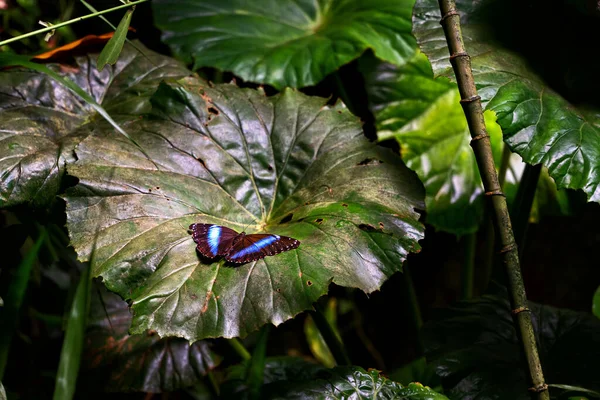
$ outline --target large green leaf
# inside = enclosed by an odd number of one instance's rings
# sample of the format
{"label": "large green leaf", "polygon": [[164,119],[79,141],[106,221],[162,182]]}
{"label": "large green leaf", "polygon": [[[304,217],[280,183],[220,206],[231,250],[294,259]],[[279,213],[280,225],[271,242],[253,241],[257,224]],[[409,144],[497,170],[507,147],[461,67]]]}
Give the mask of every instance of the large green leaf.
{"label": "large green leaf", "polygon": [[[46,75],[38,72],[11,69],[0,72],[0,172],[0,207],[28,203],[42,207],[53,200],[58,191],[65,164],[76,160],[72,150],[95,129],[94,120],[98,118],[93,107],[68,89]],[[183,77],[190,73],[174,60],[158,55],[147,50],[142,54],[127,45],[119,62],[113,67],[98,73],[95,56],[76,57],[76,69],[70,68],[64,75],[88,93],[121,124],[150,109],[149,98],[161,80],[171,77]],[[56,71],[60,71],[59,66],[49,66]]]}
{"label": "large green leaf", "polygon": [[196,68],[208,66],[230,71],[246,80],[270,84],[278,88],[287,86],[300,87],[316,84],[328,74],[354,59],[370,47],[379,58],[397,64],[402,64],[414,54],[415,41],[411,33],[411,13],[414,0],[374,0],[366,2],[361,0],[326,0],[306,1],[284,0],[250,1],[188,0],[184,1],[156,0],[152,4],[156,23],[163,31],[163,39],[177,55]]}
{"label": "large green leaf", "polygon": [[[272,399],[377,399],[443,400],[448,398],[419,383],[411,383],[405,386],[387,379],[376,370],[365,371],[362,367],[346,366],[327,369],[298,358],[288,357],[268,358],[265,369],[264,385],[261,392],[261,398]],[[230,398],[247,398],[245,387],[241,384],[244,370],[243,366],[237,366],[231,370],[225,389]]]}
{"label": "large green leaf", "polygon": [[[393,138],[400,143],[403,158],[408,167],[416,171],[426,188],[427,222],[439,229],[460,235],[477,231],[483,212],[483,188],[479,172],[470,143],[470,137],[465,116],[459,102],[460,98],[456,84],[445,78],[434,78],[427,58],[420,52],[414,59],[400,67],[366,58],[361,60],[371,107],[375,116],[378,138],[382,140]],[[492,113],[485,113],[486,123],[491,139],[496,161],[499,166],[502,147],[502,135]]]}
{"label": "large green leaf", "polygon": [[159,338],[155,333],[150,331],[136,335],[128,335],[132,317],[127,303],[117,295],[108,291],[101,285],[97,285],[94,289],[86,339],[82,376],[83,382],[80,386],[84,392],[103,390],[114,392],[135,391],[154,392],[166,392],[191,386],[203,379],[203,376],[219,362],[219,357],[212,352],[210,344],[206,341],[201,341],[191,344],[185,339],[177,338]]}
{"label": "large green leaf", "polygon": [[[521,344],[517,338],[505,290],[497,290],[496,295],[486,295],[479,299],[460,303],[450,309],[440,310],[431,322],[424,325],[423,335],[427,357],[436,367],[437,373],[442,379],[451,399],[493,399],[522,400],[531,399],[527,389],[530,385],[526,365],[521,355]],[[600,356],[600,321],[589,314],[530,303],[539,351],[546,382],[578,386],[597,391],[600,387],[597,373]]]}
{"label": "large green leaf", "polygon": [[[497,121],[502,128],[505,142],[529,164],[544,163],[559,188],[584,189],[590,201],[600,201],[600,113],[596,110],[581,110],[569,104],[529,70],[525,62],[516,55],[498,47],[486,34],[484,19],[479,17],[480,11],[490,5],[491,1],[473,2],[462,0],[457,2],[457,9],[461,12],[462,30],[466,47],[471,57],[473,72],[479,93],[486,108],[495,111],[498,117]],[[413,18],[415,34],[422,50],[431,59],[435,74],[454,78],[448,59],[448,52],[442,28],[439,24],[440,16],[438,2],[434,0],[418,0],[415,6]]]}
{"label": "large green leaf", "polygon": [[[163,85],[152,100],[157,119],[144,119],[128,126],[128,131],[152,159],[148,160],[129,142],[109,131],[86,139],[77,148],[78,162],[69,166],[68,172],[79,179],[79,184],[66,195],[68,222],[72,243],[82,259],[89,257],[98,230],[94,276],[103,276],[107,287],[132,301],[134,334],[153,328],[161,335],[176,335],[192,340],[218,336],[231,337],[245,335],[268,322],[278,324],[307,309],[326,291],[330,282],[371,292],[378,289],[388,277],[399,270],[408,252],[417,250],[424,231],[414,207],[423,207],[423,188],[417,178],[394,153],[366,141],[358,120],[342,107],[326,108],[325,99],[308,97],[291,89],[269,99],[262,92],[229,85],[210,86],[195,78],[178,85]],[[201,263],[187,227],[194,222],[215,223],[251,233],[265,231],[297,238],[302,243],[298,249],[233,268],[219,261],[208,264]]]}

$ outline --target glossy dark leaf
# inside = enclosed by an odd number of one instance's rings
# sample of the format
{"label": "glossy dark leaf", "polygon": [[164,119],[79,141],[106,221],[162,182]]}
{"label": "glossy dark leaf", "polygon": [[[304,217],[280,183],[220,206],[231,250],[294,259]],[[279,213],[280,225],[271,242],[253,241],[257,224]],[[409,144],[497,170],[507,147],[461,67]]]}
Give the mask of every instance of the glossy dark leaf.
{"label": "glossy dark leaf", "polygon": [[[446,397],[419,383],[411,383],[405,386],[387,379],[376,370],[365,371],[363,368],[355,366],[339,367],[328,369],[298,358],[288,357],[269,358],[265,367],[264,385],[262,393],[264,399],[349,399],[381,399],[442,400]],[[236,389],[228,392],[228,396],[242,399],[247,397],[247,391],[243,385],[235,385],[241,381],[243,366],[235,366],[229,375],[226,390]]]}
{"label": "glossy dark leaf", "polygon": [[[505,142],[529,164],[544,163],[559,188],[583,189],[591,201],[600,201],[600,113],[596,110],[579,109],[571,105],[545,85],[541,79],[532,73],[524,61],[516,55],[498,47],[487,35],[486,27],[477,20],[478,11],[489,5],[490,1],[473,2],[463,0],[456,2],[461,15],[463,37],[471,59],[474,76],[479,94],[486,109],[495,111],[498,117],[497,122],[502,128]],[[454,78],[448,59],[448,52],[443,32],[439,23],[440,17],[438,2],[434,0],[418,0],[415,6],[413,17],[415,34],[422,50],[432,62],[435,75]]]}
{"label": "glossy dark leaf", "polygon": [[[424,231],[414,207],[423,207],[423,188],[414,174],[391,152],[366,141],[357,119],[342,107],[325,108],[325,99],[308,97],[291,89],[269,98],[261,92],[228,85],[211,86],[191,77],[180,85],[163,85],[153,99],[155,119],[145,119],[128,125],[129,132],[151,157],[150,161],[128,142],[110,132],[99,133],[81,143],[77,150],[78,162],[70,166],[68,172],[79,179],[79,184],[66,195],[69,230],[73,244],[82,259],[88,256],[94,242],[90,227],[99,227],[95,276],[103,276],[107,286],[132,301],[134,311],[133,332],[155,329],[161,336],[176,335],[192,340],[220,336],[243,336],[268,322],[278,324],[311,307],[313,302],[326,292],[330,282],[371,292],[400,268],[408,252],[417,250]],[[216,259],[208,264],[201,262],[187,227],[192,223],[214,223],[250,233],[265,232],[294,237],[301,242],[300,248],[233,268]]]}
{"label": "glossy dark leaf", "polygon": [[117,295],[106,290],[103,285],[99,284],[94,288],[92,306],[86,336],[87,342],[84,355],[82,377],[84,391],[104,390],[113,392],[140,391],[156,393],[167,392],[194,385],[211,369],[218,364],[220,358],[211,351],[211,344],[205,341],[200,341],[190,344],[187,340],[179,338],[166,338],[160,339],[156,333],[150,331],[135,335],[127,334],[132,318],[128,305]]}
{"label": "glossy dark leaf", "polygon": [[[437,374],[442,378],[449,397],[453,399],[509,399],[513,400],[530,399],[527,389],[530,385],[527,370],[521,355],[521,345],[517,339],[505,289],[493,295],[487,295],[477,300],[460,303],[450,309],[440,310],[433,320],[424,326],[423,335],[428,359],[436,366]],[[535,331],[546,382],[578,386],[597,391],[600,387],[596,372],[600,351],[600,321],[589,314],[530,303]]]}
{"label": "glossy dark leaf", "polygon": [[[58,192],[65,164],[75,161],[73,150],[81,140],[88,136],[95,128],[95,120],[99,119],[94,108],[74,93],[45,74],[38,72],[10,69],[0,72],[0,123],[3,127],[0,137],[0,207],[28,203],[38,206],[45,206],[53,200]],[[86,92],[121,125],[150,109],[148,98],[155,90],[160,81],[168,78],[186,76],[188,72],[172,59],[157,55],[147,50],[142,54],[127,45],[120,60],[114,67],[97,72],[95,56],[76,57],[77,67],[62,73],[56,64],[48,67],[69,79]]]}
{"label": "glossy dark leaf", "polygon": [[[460,98],[457,86],[445,78],[434,78],[429,61],[420,53],[401,67],[364,57],[361,61],[361,68],[365,77],[370,106],[375,116],[379,141],[394,138],[399,142],[403,157],[408,167],[416,171],[426,188],[427,222],[438,229],[459,235],[476,231],[483,216],[483,187],[471,145],[466,119],[459,103]],[[487,128],[491,138],[495,160],[499,166],[502,150],[502,134],[492,113],[487,112],[485,116]]]}
{"label": "glossy dark leaf", "polygon": [[178,56],[196,68],[208,66],[232,72],[245,80],[270,84],[280,89],[286,86],[301,87],[315,84],[340,67],[356,58],[367,49],[372,49],[379,58],[400,65],[414,54],[415,42],[411,32],[410,18],[413,4],[413,0],[341,0],[332,2],[327,0],[308,1],[272,0],[262,2],[205,0],[192,0],[184,2],[175,2],[167,0],[154,0],[152,4],[156,23],[163,31],[163,41],[169,45]]}

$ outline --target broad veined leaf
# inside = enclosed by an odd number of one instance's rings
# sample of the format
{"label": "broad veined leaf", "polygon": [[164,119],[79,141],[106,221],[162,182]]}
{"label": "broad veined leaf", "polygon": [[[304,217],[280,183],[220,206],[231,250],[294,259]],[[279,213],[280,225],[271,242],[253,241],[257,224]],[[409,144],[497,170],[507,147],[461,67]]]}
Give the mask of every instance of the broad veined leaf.
{"label": "broad veined leaf", "polygon": [[[25,203],[41,206],[47,205],[58,192],[65,164],[76,160],[72,150],[84,138],[94,131],[98,117],[94,108],[72,92],[45,74],[29,71],[11,69],[0,72],[0,174],[0,206],[9,206]],[[118,123],[123,124],[150,109],[149,98],[162,79],[185,77],[189,72],[174,60],[158,55],[147,50],[142,54],[128,46],[123,51],[121,59],[114,67],[98,72],[95,65],[96,56],[76,57],[77,67],[63,74],[94,98]],[[55,65],[49,66],[59,73],[61,68]]]}
{"label": "broad veined leaf", "polygon": [[[524,61],[516,55],[496,46],[486,37],[485,24],[477,19],[478,11],[485,8],[489,1],[476,2],[457,1],[457,8],[461,14],[462,30],[467,50],[470,54],[475,81],[485,107],[496,112],[498,124],[502,127],[505,142],[529,164],[544,163],[559,188],[583,189],[591,201],[600,201],[600,118],[597,110],[577,109],[548,87],[534,74],[530,71]],[[448,59],[448,52],[442,28],[439,24],[440,14],[437,0],[418,0],[414,10],[414,32],[422,50],[431,60],[435,74],[454,78]]]}
{"label": "broad veined leaf", "polygon": [[212,352],[210,342],[201,341],[191,344],[186,339],[176,338],[166,338],[160,339],[156,333],[150,331],[135,335],[128,335],[132,317],[127,303],[117,295],[108,291],[101,285],[96,285],[92,294],[92,303],[86,336],[82,375],[83,387],[96,391],[100,388],[113,392],[140,391],[156,393],[172,391],[193,385],[202,379],[207,372],[218,364],[220,357]]}
{"label": "broad veined leaf", "polygon": [[[376,370],[365,371],[362,367],[347,366],[330,369],[311,363],[299,358],[289,357],[274,357],[267,359],[265,367],[264,385],[261,392],[262,398],[273,399],[296,399],[301,398],[338,399],[349,399],[353,398],[368,399],[381,399],[442,400],[448,398],[419,383],[411,383],[405,386],[384,377]],[[247,393],[243,384],[243,374],[245,363],[231,369],[225,388],[230,398],[247,398]]]}
{"label": "broad veined leaf", "polygon": [[[433,320],[424,326],[423,335],[428,360],[434,364],[438,375],[442,378],[449,397],[455,399],[475,398],[482,399],[531,399],[527,389],[530,385],[526,366],[521,356],[521,345],[517,337],[505,289],[496,290],[494,295],[486,295],[479,299],[460,303],[450,309],[440,310]],[[600,351],[600,321],[588,313],[576,312],[533,303],[528,303],[531,310],[542,365],[546,382],[578,386],[597,391],[600,387],[596,372]]]}
{"label": "broad veined leaf", "polygon": [[[162,336],[174,335],[193,340],[217,336],[232,337],[244,335],[269,322],[277,325],[312,306],[313,301],[325,293],[330,282],[373,292],[392,274],[399,271],[408,252],[417,250],[424,231],[415,208],[423,207],[423,188],[416,176],[391,152],[366,141],[358,120],[343,107],[325,108],[325,101],[290,90],[269,98],[259,91],[240,89],[233,85],[211,86],[192,77],[176,85],[162,85],[153,98],[155,119],[144,119],[128,126],[129,132],[151,157],[149,161],[127,141],[111,132],[87,138],[77,149],[78,162],[69,166],[68,172],[78,178],[80,183],[67,193],[68,226],[74,247],[83,260],[89,256],[98,230],[94,276],[102,276],[108,288],[132,301],[134,334],[153,328]],[[201,262],[187,227],[198,222],[218,224],[249,233],[266,232],[293,237],[302,242],[298,249],[232,268],[220,260],[206,264]]]}
{"label": "broad veined leaf", "polygon": [[[379,140],[395,138],[401,146],[402,156],[408,167],[416,171],[426,188],[427,222],[439,229],[460,235],[477,231],[483,212],[483,188],[479,172],[470,143],[470,137],[465,116],[459,102],[460,98],[456,85],[445,78],[434,79],[429,62],[423,54],[419,53],[408,63],[400,67],[366,58],[361,60],[371,107],[375,116]],[[492,112],[485,114],[488,131],[491,137],[495,160],[499,165],[502,148],[502,135]]]}
{"label": "broad veined leaf", "polygon": [[238,0],[225,2],[216,0],[192,0],[176,2],[165,0],[152,1],[156,24],[163,30],[163,39],[177,55],[196,68],[208,66],[230,71],[246,80],[270,84],[278,88],[289,87],[302,87],[316,84],[328,74],[356,58],[368,48],[372,49],[379,58],[400,65],[414,54],[415,42],[411,32],[411,14],[414,0],[374,0],[366,2],[361,0],[317,1],[272,0],[256,2]]}

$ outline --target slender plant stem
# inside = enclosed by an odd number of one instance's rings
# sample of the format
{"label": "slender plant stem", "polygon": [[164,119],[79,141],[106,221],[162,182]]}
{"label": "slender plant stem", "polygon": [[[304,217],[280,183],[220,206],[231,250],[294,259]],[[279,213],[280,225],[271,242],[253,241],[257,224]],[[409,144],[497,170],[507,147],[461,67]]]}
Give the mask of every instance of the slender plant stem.
{"label": "slender plant stem", "polygon": [[20,309],[27,290],[32,270],[35,263],[41,247],[47,239],[47,235],[45,230],[41,230],[40,235],[32,246],[28,250],[16,270],[7,294],[4,298],[4,305],[0,310],[0,381],[2,380],[5,370],[12,338],[18,323]]}
{"label": "slender plant stem", "polygon": [[520,182],[511,213],[515,240],[521,252],[523,248],[526,233],[537,186],[541,172],[542,164],[534,165],[527,164]]}
{"label": "slender plant stem", "polygon": [[0,46],[2,46],[36,35],[52,31],[52,30],[78,22],[104,14],[118,10],[131,7],[138,4],[150,1],[151,0],[138,0],[130,3],[121,5],[94,13],[79,17],[66,21],[44,28],[11,38],[0,42]]}
{"label": "slender plant stem", "polygon": [[248,351],[241,343],[237,338],[232,338],[227,341],[237,354],[244,360],[249,360],[251,359],[251,355]]}
{"label": "slender plant stem", "polygon": [[500,167],[498,174],[499,182],[501,187],[504,187],[504,185],[506,178],[506,172],[507,172],[510,160],[511,152],[508,146],[504,144],[503,147],[502,157]]}
{"label": "slender plant stem", "polygon": [[324,312],[319,304],[315,304],[315,311],[311,313],[317,327],[335,359],[338,365],[351,365],[350,360],[340,339],[338,338],[329,322],[325,316]]}
{"label": "slender plant stem", "polygon": [[421,310],[414,286],[408,260],[404,263],[403,267],[404,291],[408,308],[412,322],[412,326],[416,335],[417,341],[417,347],[418,355],[421,356],[424,354],[424,347],[419,333],[423,325]]}
{"label": "slender plant stem", "polygon": [[474,269],[477,238],[477,232],[463,236],[463,256],[461,276],[462,285],[461,290],[461,300],[467,300],[473,298],[474,274]]}
{"label": "slender plant stem", "polygon": [[533,386],[530,390],[535,394],[537,399],[549,400],[548,386],[545,382],[539,356],[530,312],[528,308],[524,284],[520,269],[518,251],[513,233],[506,199],[502,192],[495,166],[489,136],[486,130],[480,98],[477,93],[469,57],[464,46],[460,23],[460,15],[456,8],[455,0],[438,0],[442,17],[441,21],[451,57],[450,58],[456,78],[461,96],[461,101],[472,138],[471,144],[474,151],[486,194],[491,200],[494,212],[494,219],[501,245],[501,252],[508,277],[508,286],[512,311],[523,348]]}

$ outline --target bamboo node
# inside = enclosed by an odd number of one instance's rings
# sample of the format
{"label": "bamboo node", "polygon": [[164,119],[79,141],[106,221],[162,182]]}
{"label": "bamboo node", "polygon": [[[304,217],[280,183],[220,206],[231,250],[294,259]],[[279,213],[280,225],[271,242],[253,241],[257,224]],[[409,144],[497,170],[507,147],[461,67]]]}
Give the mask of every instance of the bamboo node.
{"label": "bamboo node", "polygon": [[504,253],[509,252],[517,248],[516,242],[505,246],[501,249],[499,251],[500,254]]}
{"label": "bamboo node", "polygon": [[471,138],[471,144],[476,141],[489,137],[490,136],[486,133],[481,133],[483,134],[479,134]]}
{"label": "bamboo node", "polygon": [[511,310],[511,314],[514,315],[516,315],[522,312],[530,312],[530,309],[527,307],[523,306],[515,309]]}
{"label": "bamboo node", "polygon": [[471,58],[467,52],[459,52],[457,53],[451,54],[449,58],[451,63],[454,59],[458,58],[463,57]]}
{"label": "bamboo node", "polygon": [[466,99],[462,99],[461,98],[460,103],[464,104],[465,103],[471,103],[479,100],[482,98],[478,95],[474,95],[476,96],[471,96],[471,97]]}
{"label": "bamboo node", "polygon": [[451,10],[443,16],[442,17],[440,20],[440,24],[442,24],[444,20],[452,16],[456,15],[460,15],[456,9],[453,9]]}
{"label": "bamboo node", "polygon": [[537,393],[538,393],[549,390],[548,389],[548,385],[544,383],[543,383],[536,386],[528,388],[529,391]]}
{"label": "bamboo node", "polygon": [[501,196],[506,197],[506,195],[499,189],[490,191],[484,193],[486,197],[487,196]]}

